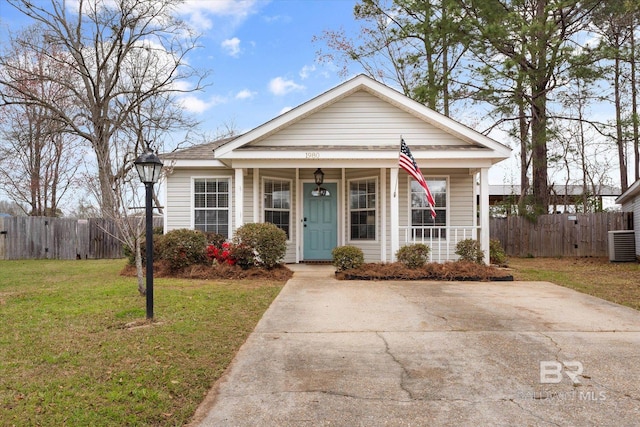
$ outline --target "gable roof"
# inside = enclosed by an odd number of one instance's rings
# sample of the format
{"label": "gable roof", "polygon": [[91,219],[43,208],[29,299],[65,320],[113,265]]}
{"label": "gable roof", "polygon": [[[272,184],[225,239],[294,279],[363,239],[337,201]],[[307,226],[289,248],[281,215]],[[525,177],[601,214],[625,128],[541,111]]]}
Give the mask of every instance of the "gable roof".
{"label": "gable roof", "polygon": [[[215,159],[236,158],[240,152],[260,149],[260,142],[279,132],[300,122],[304,119],[325,109],[358,92],[363,91],[384,102],[462,141],[464,145],[458,146],[445,146],[430,145],[412,146],[414,157],[419,158],[431,151],[440,149],[458,151],[462,149],[484,151],[484,153],[475,152],[475,156],[490,157],[498,161],[509,157],[511,152],[510,148],[452,119],[434,111],[399,92],[364,75],[358,75],[301,105],[242,135],[221,145],[214,149]],[[373,149],[397,151],[399,146],[399,141],[394,141],[394,146],[376,147],[368,146],[360,150],[367,151]],[[353,147],[342,147],[338,145],[315,146],[313,147],[335,151],[339,151],[348,149],[357,150]],[[286,150],[294,147],[280,146],[278,147],[269,147],[269,150]],[[396,156],[395,152],[390,154],[391,158]]]}
{"label": "gable roof", "polygon": [[640,195],[640,180],[637,180],[621,195],[617,198],[615,202],[622,205],[632,200],[636,196]]}
{"label": "gable roof", "polygon": [[207,143],[200,144],[160,155],[161,160],[182,160],[203,159],[214,160],[214,150],[218,147],[227,143],[238,137],[237,136],[223,138]]}

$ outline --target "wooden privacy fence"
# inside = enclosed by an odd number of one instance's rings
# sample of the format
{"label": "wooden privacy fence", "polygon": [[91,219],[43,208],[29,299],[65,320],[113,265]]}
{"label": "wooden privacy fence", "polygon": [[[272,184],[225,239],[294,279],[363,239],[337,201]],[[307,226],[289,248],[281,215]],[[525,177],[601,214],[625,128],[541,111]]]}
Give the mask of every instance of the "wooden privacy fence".
{"label": "wooden privacy fence", "polygon": [[[114,222],[106,219],[93,219],[83,220],[60,218],[34,217],[0,217],[0,259],[39,259],[43,258],[60,259],[74,259],[78,257],[85,259],[123,258],[123,244],[117,237],[117,228]],[[154,226],[162,226],[163,218],[154,218]]]}
{"label": "wooden privacy fence", "polygon": [[508,255],[522,257],[530,256],[543,257],[556,257],[560,256],[575,257],[604,257],[608,255],[608,231],[633,229],[632,213],[624,212],[607,212],[587,214],[559,214],[539,216],[536,222],[532,222],[523,217],[511,216],[504,218],[490,218],[490,238],[499,240]]}

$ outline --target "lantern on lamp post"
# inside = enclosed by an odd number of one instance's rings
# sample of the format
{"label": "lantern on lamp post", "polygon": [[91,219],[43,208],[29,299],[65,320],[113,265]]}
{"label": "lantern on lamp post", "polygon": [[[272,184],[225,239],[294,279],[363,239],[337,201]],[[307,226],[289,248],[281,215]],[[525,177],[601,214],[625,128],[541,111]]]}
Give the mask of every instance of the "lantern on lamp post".
{"label": "lantern on lamp post", "polygon": [[151,149],[147,149],[147,151],[139,156],[134,162],[134,164],[141,180],[145,186],[145,203],[146,225],[146,315],[147,319],[153,319],[154,315],[153,310],[153,186],[160,178],[163,163]]}

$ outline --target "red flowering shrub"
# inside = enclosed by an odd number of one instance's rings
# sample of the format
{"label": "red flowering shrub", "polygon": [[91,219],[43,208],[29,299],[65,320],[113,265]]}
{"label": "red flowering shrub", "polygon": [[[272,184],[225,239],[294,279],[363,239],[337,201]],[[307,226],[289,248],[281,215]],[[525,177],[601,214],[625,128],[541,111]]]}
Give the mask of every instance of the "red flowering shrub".
{"label": "red flowering shrub", "polygon": [[211,261],[216,260],[220,264],[224,264],[233,265],[236,263],[236,259],[232,255],[233,246],[228,242],[223,242],[220,248],[214,245],[207,245],[207,256]]}

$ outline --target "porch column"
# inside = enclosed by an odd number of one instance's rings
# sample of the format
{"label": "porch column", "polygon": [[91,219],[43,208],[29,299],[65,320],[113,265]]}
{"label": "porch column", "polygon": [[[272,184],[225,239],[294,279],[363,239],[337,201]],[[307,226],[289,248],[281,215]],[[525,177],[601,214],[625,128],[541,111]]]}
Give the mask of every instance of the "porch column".
{"label": "porch column", "polygon": [[236,229],[243,225],[243,202],[244,172],[242,168],[234,169],[235,173],[235,198],[234,202],[235,206],[235,229]]}
{"label": "porch column", "polygon": [[390,190],[391,192],[390,209],[391,250],[391,262],[395,262],[395,254],[399,248],[400,241],[399,238],[399,212],[398,181],[399,167],[392,167],[390,170]]}
{"label": "porch column", "polygon": [[[473,226],[476,227],[480,226],[480,221],[478,217],[478,202],[479,190],[478,186],[479,182],[479,173],[476,169],[471,172],[472,179],[473,193],[473,205],[472,203],[473,209]],[[478,229],[474,227],[473,234],[473,238],[479,241],[480,236],[479,235]]]}
{"label": "porch column", "polygon": [[380,186],[379,190],[380,196],[380,200],[378,205],[380,210],[380,218],[379,222],[380,226],[381,262],[387,262],[387,229],[386,225],[387,221],[387,215],[386,188],[387,190],[386,181],[386,168],[380,168]]}
{"label": "porch column", "polygon": [[256,223],[260,222],[260,194],[261,192],[259,174],[260,168],[253,168],[253,222]]}
{"label": "porch column", "polygon": [[486,265],[490,264],[490,255],[489,251],[490,243],[489,198],[488,168],[480,168],[480,190],[479,194],[480,202],[480,243],[481,249],[484,253],[484,261]]}
{"label": "porch column", "polygon": [[300,179],[300,172],[299,168],[295,168],[295,177],[293,185],[295,189],[295,197],[292,201],[293,215],[293,225],[292,229],[295,234],[295,248],[296,263],[300,263],[301,259],[301,248],[303,228],[303,224],[301,220],[302,200],[303,196],[301,193],[303,188]]}

